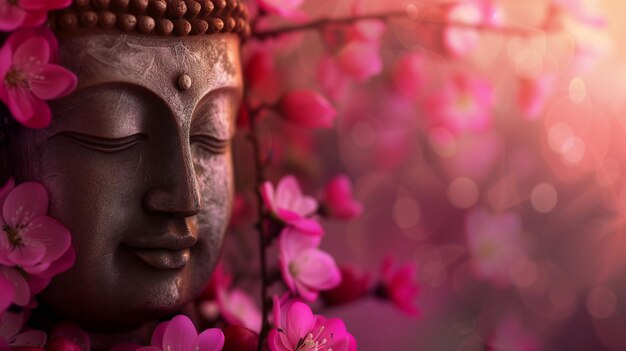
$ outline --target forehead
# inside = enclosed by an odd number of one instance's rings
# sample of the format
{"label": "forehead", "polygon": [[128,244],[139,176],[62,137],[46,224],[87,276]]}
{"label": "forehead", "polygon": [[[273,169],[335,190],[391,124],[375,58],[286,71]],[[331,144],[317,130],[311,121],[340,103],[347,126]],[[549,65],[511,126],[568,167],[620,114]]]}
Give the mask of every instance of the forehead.
{"label": "forehead", "polygon": [[[185,109],[194,106],[204,96],[212,91],[225,87],[242,88],[242,79],[238,37],[230,34],[207,35],[163,38],[104,32],[103,33],[75,34],[60,37],[60,63],[77,74],[79,78],[78,91],[100,84],[125,83],[142,87],[151,91],[162,99],[174,110],[183,113]],[[187,90],[181,90],[178,81],[183,74],[191,78],[191,87]]]}

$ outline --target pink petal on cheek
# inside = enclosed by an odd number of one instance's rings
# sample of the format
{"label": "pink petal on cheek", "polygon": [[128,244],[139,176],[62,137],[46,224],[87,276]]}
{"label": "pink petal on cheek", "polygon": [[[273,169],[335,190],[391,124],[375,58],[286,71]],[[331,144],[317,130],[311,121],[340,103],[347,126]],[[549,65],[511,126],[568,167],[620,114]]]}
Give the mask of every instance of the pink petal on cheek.
{"label": "pink petal on cheek", "polygon": [[72,73],[66,69],[58,65],[48,64],[37,74],[43,78],[31,80],[31,90],[35,96],[42,100],[48,100],[61,97],[69,93],[74,90],[77,84],[77,77]]}
{"label": "pink petal on cheek", "polygon": [[27,13],[23,10],[17,6],[11,4],[10,5],[8,1],[4,0],[0,2],[0,31],[11,31],[17,29],[24,21],[26,17]]}
{"label": "pink petal on cheek", "polygon": [[26,224],[36,217],[45,215],[48,209],[48,195],[46,190],[41,184],[34,182],[27,182],[19,185],[6,197],[2,215],[9,226],[14,228],[20,225]]}
{"label": "pink petal on cheek", "polygon": [[70,245],[71,237],[69,232],[59,221],[47,216],[40,216],[33,219],[25,229],[23,236],[36,241],[44,245],[47,250],[41,261],[50,262],[58,259],[66,252]]}
{"label": "pink petal on cheek", "polygon": [[214,328],[208,329],[201,333],[197,338],[192,350],[205,351],[218,351],[222,350],[225,340],[223,332],[220,329]]}
{"label": "pink petal on cheek", "polygon": [[43,272],[39,273],[38,272],[38,276],[45,279],[49,279],[56,275],[69,269],[74,263],[76,259],[76,255],[74,247],[70,246],[62,256],[58,259],[51,263],[48,269]]}
{"label": "pink petal on cheek", "polygon": [[[13,106],[19,106],[18,115],[15,114],[13,109],[10,110],[13,113],[13,117],[26,127],[36,129],[46,128],[50,124],[52,116],[51,111],[47,103],[37,98],[30,92],[20,88],[17,96],[9,94],[10,102],[13,97],[19,99]],[[8,107],[12,107],[11,102]]]}
{"label": "pink petal on cheek", "polygon": [[172,351],[187,351],[192,350],[192,347],[197,336],[197,332],[194,325],[188,317],[183,315],[178,315],[171,320],[163,336],[163,350],[168,349]]}
{"label": "pink petal on cheek", "polygon": [[12,282],[6,278],[0,275],[0,314],[4,312],[11,304],[13,302],[15,295],[15,290]]}

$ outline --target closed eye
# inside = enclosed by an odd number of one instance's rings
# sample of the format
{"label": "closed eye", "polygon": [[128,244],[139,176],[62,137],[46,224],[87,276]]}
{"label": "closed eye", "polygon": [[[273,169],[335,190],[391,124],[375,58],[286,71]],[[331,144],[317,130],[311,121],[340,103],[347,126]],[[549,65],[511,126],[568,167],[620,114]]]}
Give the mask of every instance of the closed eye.
{"label": "closed eye", "polygon": [[208,152],[215,154],[223,154],[227,151],[230,141],[226,140],[219,139],[211,135],[205,134],[195,134],[190,137],[190,143],[197,145],[201,148]]}
{"label": "closed eye", "polygon": [[130,136],[119,138],[106,138],[73,132],[65,132],[61,134],[71,139],[75,143],[86,148],[106,153],[114,153],[124,151],[146,140],[147,136],[143,134],[135,134]]}

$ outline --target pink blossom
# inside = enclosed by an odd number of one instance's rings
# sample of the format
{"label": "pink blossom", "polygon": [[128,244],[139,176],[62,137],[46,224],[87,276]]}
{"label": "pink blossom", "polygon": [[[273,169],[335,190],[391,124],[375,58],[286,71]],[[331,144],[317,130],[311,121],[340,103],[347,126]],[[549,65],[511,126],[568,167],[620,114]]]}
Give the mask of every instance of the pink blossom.
{"label": "pink blossom", "polygon": [[424,87],[427,73],[426,68],[426,60],[423,55],[415,53],[410,53],[400,58],[395,64],[393,71],[393,79],[394,87],[397,92],[410,99],[417,99],[420,95]]}
{"label": "pink blossom", "polygon": [[321,236],[304,235],[297,231],[291,228],[285,228],[281,234],[279,240],[279,259],[282,276],[289,289],[294,293],[307,300],[312,301],[316,299],[320,290],[326,290],[336,287],[341,281],[341,275],[332,256],[318,249],[319,244],[321,240]]}
{"label": "pink blossom", "polygon": [[43,128],[49,125],[51,118],[51,111],[45,100],[52,100],[66,95],[76,88],[77,77],[66,69],[58,65],[51,63],[57,46],[56,40],[50,33],[40,29],[40,31],[19,31],[12,34],[0,50],[0,98],[8,107],[13,117],[22,124],[31,128]]}
{"label": "pink blossom", "polygon": [[343,219],[350,219],[360,216],[363,210],[363,207],[361,203],[353,199],[352,195],[352,185],[349,178],[344,175],[339,175],[329,181],[329,182],[326,186],[322,202],[323,211],[327,216]]}
{"label": "pink blossom", "polygon": [[52,262],[60,258],[69,248],[71,239],[68,230],[58,221],[46,215],[48,208],[48,195],[46,190],[41,184],[34,182],[23,183],[15,187],[11,179],[0,192],[6,195],[0,205],[2,212],[0,216],[0,226],[2,230],[0,234],[0,263],[10,266],[20,266],[27,271],[41,272],[43,268],[38,265],[44,264],[43,269],[47,269]]}
{"label": "pink blossom", "polygon": [[338,54],[336,58],[338,66],[349,76],[358,82],[364,82],[374,76],[379,74],[382,70],[383,64],[380,55],[380,48],[378,44],[374,42],[358,41],[352,41],[345,46]]}
{"label": "pink blossom", "polygon": [[283,320],[274,321],[277,328],[271,330],[268,336],[268,344],[271,351],[304,351],[323,350],[344,351],[356,350],[356,345],[354,340],[346,330],[344,322],[336,318],[326,320],[323,317],[314,315],[309,306],[301,302],[294,302],[289,308]]}
{"label": "pink blossom", "polygon": [[355,301],[369,294],[372,288],[372,278],[370,274],[364,271],[351,266],[343,266],[339,267],[341,274],[341,283],[335,288],[321,292],[321,296],[325,303],[329,305],[341,305]]}
{"label": "pink blossom", "polygon": [[392,258],[388,258],[383,261],[381,268],[380,285],[379,293],[381,297],[388,299],[398,308],[409,315],[416,316],[419,314],[419,310],[414,306],[414,301],[420,290],[417,280],[417,266],[414,261],[399,267],[395,268]]}
{"label": "pink blossom", "polygon": [[0,264],[0,275],[4,280],[9,281],[12,286],[13,290],[13,300],[10,302],[19,306],[27,306],[31,301],[32,293],[29,285],[24,276],[14,268],[4,266]]}
{"label": "pink blossom", "polygon": [[259,333],[261,329],[262,317],[261,312],[252,298],[244,291],[240,289],[234,289],[228,292],[222,289],[218,291],[218,303],[221,314],[225,321],[229,324],[243,326],[255,332]]}
{"label": "pink blossom", "polygon": [[261,191],[265,205],[274,217],[288,225],[298,229],[299,231],[313,235],[323,235],[323,230],[317,221],[308,217],[314,214],[318,206],[317,201],[312,197],[303,195],[297,180],[294,176],[289,175],[282,178],[275,189],[270,182],[265,182],[262,186]]}
{"label": "pink blossom", "polygon": [[492,89],[489,83],[486,81],[465,75],[457,74],[450,79],[446,81],[443,86],[427,98],[425,105],[426,115],[431,125],[443,127],[454,133],[484,131],[490,124],[490,114],[493,101],[492,94]]}
{"label": "pink blossom", "polygon": [[316,92],[308,90],[297,90],[286,93],[278,103],[278,110],[285,119],[301,126],[309,128],[329,128],[333,126],[333,122],[336,116],[336,111],[331,105],[323,96]]}
{"label": "pink blossom", "polygon": [[38,330],[30,330],[22,331],[25,323],[25,312],[16,313],[12,312],[6,312],[0,316],[0,348],[3,340],[13,348],[23,347],[38,348],[42,348],[46,343],[47,337],[46,333]]}
{"label": "pink blossom", "polygon": [[257,3],[261,9],[269,13],[278,15],[283,17],[290,18],[298,18],[303,16],[303,13],[299,9],[299,8],[305,0],[257,0]]}
{"label": "pink blossom", "polygon": [[509,270],[516,261],[525,257],[525,253],[522,247],[521,238],[521,221],[518,214],[509,212],[493,215],[483,208],[476,208],[468,213],[465,220],[466,236],[471,257],[473,270],[477,276],[491,281],[497,285],[508,285]]}
{"label": "pink blossom", "polygon": [[0,31],[12,31],[21,27],[34,27],[42,25],[46,20],[48,11],[65,8],[70,6],[72,0],[0,0]]}
{"label": "pink blossom", "polygon": [[269,102],[274,101],[280,97],[280,80],[279,73],[277,69],[273,52],[266,47],[257,45],[258,46],[251,46],[246,53],[247,58],[244,71],[247,85],[252,95],[259,100],[263,102]]}
{"label": "pink blossom", "polygon": [[179,351],[218,351],[222,350],[224,343],[224,336],[221,330],[216,328],[208,329],[198,335],[195,327],[190,319],[184,315],[178,315],[170,321],[161,323],[157,326],[152,336],[150,347],[142,347],[136,350],[143,351],[155,351],[159,350],[166,351],[174,350]]}

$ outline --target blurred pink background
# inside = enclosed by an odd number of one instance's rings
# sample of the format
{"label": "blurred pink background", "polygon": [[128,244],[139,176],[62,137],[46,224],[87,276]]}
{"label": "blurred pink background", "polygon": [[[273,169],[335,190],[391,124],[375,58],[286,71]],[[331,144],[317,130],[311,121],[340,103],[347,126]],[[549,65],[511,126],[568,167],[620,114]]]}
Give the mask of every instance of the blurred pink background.
{"label": "blurred pink background", "polygon": [[[598,1],[599,16],[607,21],[601,26],[578,26],[574,17],[559,29],[545,32],[537,28],[546,15],[547,1],[499,1],[498,20],[537,32],[527,38],[490,33],[476,33],[477,49],[466,56],[453,58],[443,53],[432,39],[440,28],[411,21],[392,21],[383,37],[381,51],[385,64],[382,74],[364,83],[354,84],[343,97],[334,101],[340,112],[336,131],[308,132],[289,127],[287,144],[274,155],[284,166],[271,172],[274,180],[287,171],[301,176],[309,193],[316,193],[334,174],[345,173],[353,180],[355,197],[365,205],[365,214],[350,223],[326,221],[327,233],[323,246],[341,263],[351,263],[377,273],[381,261],[390,254],[400,262],[417,261],[421,291],[417,304],[423,313],[418,319],[405,316],[389,304],[370,299],[323,311],[325,315],[342,317],[358,341],[360,351],[485,350],[488,343],[492,350],[626,350],[626,158],[626,22],[622,21],[626,6],[622,0]],[[456,133],[429,123],[428,101],[456,74],[471,74],[491,82],[493,102],[487,127]],[[287,86],[299,86],[316,81],[320,46],[320,36],[309,32],[298,40],[283,39],[279,67]],[[425,74],[412,80],[422,79],[417,96],[401,97],[394,90],[399,78],[393,74],[398,61],[411,51],[421,55]],[[531,114],[519,107],[519,96],[527,80],[546,83],[538,109]],[[323,14],[341,16],[349,13],[353,1],[308,1],[304,8],[313,17]],[[426,2],[360,0],[362,13],[413,6],[419,10]],[[283,128],[269,118],[262,129],[269,145],[269,130]],[[248,174],[240,169],[239,182],[245,187]]]}

